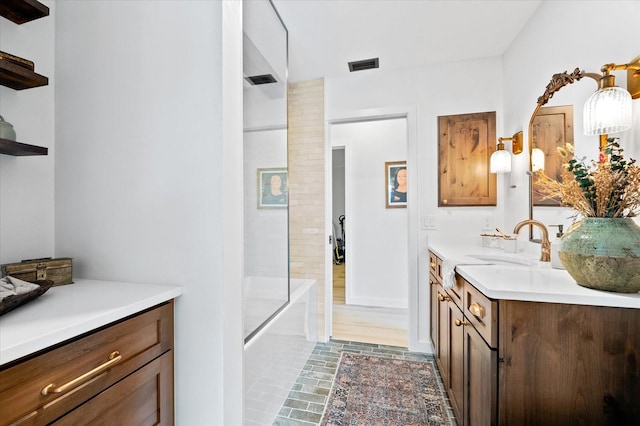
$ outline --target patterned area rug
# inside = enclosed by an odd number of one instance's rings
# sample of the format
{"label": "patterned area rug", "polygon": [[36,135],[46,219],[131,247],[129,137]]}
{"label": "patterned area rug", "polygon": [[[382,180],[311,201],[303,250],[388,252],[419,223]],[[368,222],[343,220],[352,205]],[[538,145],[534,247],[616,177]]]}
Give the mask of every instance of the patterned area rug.
{"label": "patterned area rug", "polygon": [[445,396],[439,387],[433,361],[409,361],[343,352],[322,420],[321,425],[335,426],[354,425],[447,425],[451,424],[446,408]]}

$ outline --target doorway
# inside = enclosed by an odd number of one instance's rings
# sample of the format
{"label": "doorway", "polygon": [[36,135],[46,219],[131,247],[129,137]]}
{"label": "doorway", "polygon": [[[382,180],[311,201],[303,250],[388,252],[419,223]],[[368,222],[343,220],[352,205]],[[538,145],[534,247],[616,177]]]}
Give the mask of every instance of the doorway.
{"label": "doorway", "polygon": [[[408,202],[404,208],[389,208],[385,200],[387,196],[385,163],[407,161],[408,143],[408,122],[406,117],[383,117],[376,119],[358,120],[332,124],[329,128],[332,164],[331,193],[331,225],[334,238],[332,266],[332,278],[331,331],[331,338],[404,347],[409,347],[409,296],[410,282]],[[344,245],[344,262],[335,253],[339,248],[337,237]]]}

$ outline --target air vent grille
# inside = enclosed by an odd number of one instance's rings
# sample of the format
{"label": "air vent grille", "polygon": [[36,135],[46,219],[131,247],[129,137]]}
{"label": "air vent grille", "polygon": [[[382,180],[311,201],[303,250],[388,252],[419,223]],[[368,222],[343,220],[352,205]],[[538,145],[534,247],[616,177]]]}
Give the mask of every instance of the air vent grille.
{"label": "air vent grille", "polygon": [[276,83],[277,81],[272,74],[265,74],[263,75],[249,76],[245,78],[253,85],[260,85],[267,84]]}
{"label": "air vent grille", "polygon": [[348,64],[350,72],[366,70],[379,68],[379,58],[371,58],[371,59],[349,62]]}

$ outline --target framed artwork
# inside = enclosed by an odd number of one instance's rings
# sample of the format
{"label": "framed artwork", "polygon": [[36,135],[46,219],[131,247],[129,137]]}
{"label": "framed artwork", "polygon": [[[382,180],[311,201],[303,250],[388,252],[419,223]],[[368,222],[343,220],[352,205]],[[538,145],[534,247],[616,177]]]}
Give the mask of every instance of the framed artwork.
{"label": "framed artwork", "polygon": [[[562,106],[543,107],[537,112],[532,124],[533,148],[537,148],[542,150],[544,154],[544,173],[551,178],[556,180],[561,181],[562,164],[574,155],[568,152],[569,158],[563,158],[557,153],[557,148],[565,148],[566,143],[574,144],[573,119],[573,105]],[[555,198],[545,199],[540,194],[535,174],[532,181],[532,200],[534,206],[550,206],[555,207],[561,205],[559,200]]]}
{"label": "framed artwork", "polygon": [[407,204],[407,178],[406,161],[394,161],[392,162],[385,162],[385,176],[386,198],[386,208],[406,208]]}
{"label": "framed artwork", "polygon": [[438,116],[438,203],[438,207],[457,206],[495,206],[497,201],[497,190],[496,175],[490,172],[490,157],[496,147],[496,112],[491,112],[465,114],[444,116]]}
{"label": "framed artwork", "polygon": [[258,208],[286,208],[288,205],[288,173],[286,168],[257,169],[258,177]]}

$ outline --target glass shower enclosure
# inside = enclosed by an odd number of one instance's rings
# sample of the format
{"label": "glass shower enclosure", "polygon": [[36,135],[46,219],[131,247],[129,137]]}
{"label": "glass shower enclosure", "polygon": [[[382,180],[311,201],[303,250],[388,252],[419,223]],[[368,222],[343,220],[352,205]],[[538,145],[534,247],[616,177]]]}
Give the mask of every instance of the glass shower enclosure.
{"label": "glass shower enclosure", "polygon": [[243,285],[244,338],[246,343],[259,332],[264,325],[287,305],[290,299],[289,272],[287,138],[287,84],[288,38],[287,29],[270,1],[243,1],[243,61],[244,85],[243,90],[244,112],[244,231],[245,275]]}

